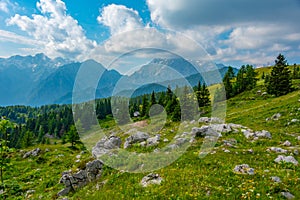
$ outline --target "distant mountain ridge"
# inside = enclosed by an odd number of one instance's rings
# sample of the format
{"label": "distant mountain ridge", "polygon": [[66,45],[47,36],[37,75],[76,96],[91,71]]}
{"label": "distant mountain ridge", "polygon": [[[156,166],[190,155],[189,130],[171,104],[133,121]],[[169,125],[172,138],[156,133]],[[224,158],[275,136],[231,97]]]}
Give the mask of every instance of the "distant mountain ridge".
{"label": "distant mountain ridge", "polygon": [[[193,85],[197,84],[199,80],[203,81],[201,74],[206,73],[210,74],[209,77],[213,77],[215,73],[220,73],[223,77],[226,66],[219,64],[213,67],[202,68],[200,75],[196,67],[196,61],[188,61],[182,58],[156,58],[144,65],[138,70],[130,75],[123,75],[115,70],[108,70],[98,63],[92,60],[86,61],[82,63],[72,61],[61,58],[51,59],[43,54],[37,54],[34,56],[21,56],[17,55],[9,58],[0,58],[0,105],[4,106],[9,105],[26,105],[37,106],[49,104],[68,104],[72,103],[72,93],[75,80],[79,69],[82,64],[86,64],[93,65],[104,72],[96,88],[87,88],[83,89],[83,93],[96,91],[96,98],[103,98],[111,96],[114,90],[114,94],[118,94],[127,96],[129,90],[138,90],[135,94],[143,92],[148,93],[153,90],[160,91],[164,88],[162,85],[180,86],[185,83],[185,79]],[[208,84],[214,84],[213,78],[208,78],[211,80]],[[83,97],[82,101],[89,100]],[[219,71],[216,71],[216,66]]]}

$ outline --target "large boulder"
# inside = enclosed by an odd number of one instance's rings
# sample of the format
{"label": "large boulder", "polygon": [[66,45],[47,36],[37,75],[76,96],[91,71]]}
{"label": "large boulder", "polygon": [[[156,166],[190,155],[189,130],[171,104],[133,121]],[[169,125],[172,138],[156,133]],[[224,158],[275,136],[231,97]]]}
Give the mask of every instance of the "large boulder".
{"label": "large boulder", "polygon": [[60,183],[65,185],[65,188],[60,191],[57,195],[59,196],[63,196],[67,195],[70,191],[75,191],[79,188],[81,188],[91,182],[97,179],[101,176],[103,164],[102,162],[98,160],[94,160],[86,164],[86,168],[85,170],[81,170],[77,173],[73,174],[69,172],[63,172],[62,176],[59,182]]}
{"label": "large boulder", "polygon": [[150,138],[149,134],[147,133],[138,131],[138,132],[132,135],[127,138],[126,139],[125,144],[124,142],[124,147],[125,149],[130,147],[131,145],[136,143],[145,141],[149,138]]}
{"label": "large boulder", "polygon": [[217,137],[221,137],[221,133],[218,131],[221,129],[216,129],[217,127],[207,126],[204,126],[200,127],[196,127],[192,128],[191,134],[197,137],[213,136]]}

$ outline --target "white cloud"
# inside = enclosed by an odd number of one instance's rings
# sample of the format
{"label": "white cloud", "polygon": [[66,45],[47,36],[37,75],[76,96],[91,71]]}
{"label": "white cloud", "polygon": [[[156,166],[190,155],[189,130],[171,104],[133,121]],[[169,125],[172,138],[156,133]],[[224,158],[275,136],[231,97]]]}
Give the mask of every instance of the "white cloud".
{"label": "white cloud", "polygon": [[37,7],[43,15],[38,15],[34,14],[31,18],[26,16],[22,16],[18,14],[6,21],[8,25],[17,25],[20,29],[24,31],[34,38],[35,40],[43,42],[44,46],[44,51],[47,55],[55,57],[58,56],[65,56],[80,59],[85,52],[89,51],[89,49],[96,46],[96,42],[90,40],[86,38],[84,31],[77,21],[70,16],[66,14],[66,8],[65,3],[60,0],[41,0],[37,3]]}
{"label": "white cloud", "polygon": [[0,11],[2,11],[8,13],[9,11],[7,2],[3,1],[0,1]]}
{"label": "white cloud", "polygon": [[253,1],[247,0],[243,1],[239,0],[231,0],[227,1],[221,0],[191,0],[187,1],[183,0],[146,0],[151,13],[151,18],[153,22],[164,28],[176,30],[188,35],[197,41],[219,62],[226,62],[231,60],[235,62],[257,64],[255,63],[273,62],[274,58],[278,53],[282,52],[292,57],[300,54],[295,53],[300,42],[300,28],[298,21],[300,17],[300,4],[298,0],[289,0],[291,1],[278,0],[268,1],[270,0]]}
{"label": "white cloud", "polygon": [[15,43],[28,45],[32,45],[36,46],[38,45],[42,45],[43,43],[33,39],[19,35],[15,33],[9,31],[1,30],[0,28],[0,37],[1,41],[13,42]]}
{"label": "white cloud", "polygon": [[113,35],[124,32],[142,28],[144,27],[142,20],[137,11],[126,7],[122,5],[121,5],[112,4],[105,7],[101,10],[101,14],[97,19],[99,23],[104,25],[110,28],[110,31],[112,35]]}

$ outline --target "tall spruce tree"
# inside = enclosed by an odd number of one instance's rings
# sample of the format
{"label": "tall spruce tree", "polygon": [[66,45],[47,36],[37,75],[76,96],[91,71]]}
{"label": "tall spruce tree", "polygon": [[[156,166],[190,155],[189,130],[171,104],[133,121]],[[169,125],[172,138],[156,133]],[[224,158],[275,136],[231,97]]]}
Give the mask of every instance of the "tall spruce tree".
{"label": "tall spruce tree", "polygon": [[198,104],[199,107],[203,107],[211,105],[210,104],[210,94],[208,89],[205,83],[202,84],[202,86],[199,80],[198,85],[195,92]]}
{"label": "tall spruce tree", "polygon": [[291,92],[292,88],[291,79],[291,73],[289,69],[288,68],[287,61],[284,56],[285,55],[279,54],[276,60],[275,61],[275,65],[273,68],[271,72],[271,74],[267,83],[267,92],[276,96],[279,96],[284,95],[290,92]]}
{"label": "tall spruce tree", "polygon": [[223,80],[224,87],[226,92],[226,98],[228,99],[232,97],[233,97],[233,88],[230,76],[231,75],[227,72],[224,77]]}

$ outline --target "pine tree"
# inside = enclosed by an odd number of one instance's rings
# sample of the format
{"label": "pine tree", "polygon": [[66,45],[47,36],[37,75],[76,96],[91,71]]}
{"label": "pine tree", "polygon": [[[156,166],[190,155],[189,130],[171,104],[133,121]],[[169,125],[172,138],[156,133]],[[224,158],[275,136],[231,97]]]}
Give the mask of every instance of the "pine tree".
{"label": "pine tree", "polygon": [[73,125],[72,125],[66,135],[66,142],[71,143],[71,145],[73,148],[76,144],[81,143],[80,140],[80,138],[75,126]]}
{"label": "pine tree", "polygon": [[235,84],[233,88],[233,94],[232,94],[233,96],[243,92],[244,90],[245,92],[246,86],[246,80],[245,78],[246,68],[243,64],[239,70],[237,74],[236,80]]}
{"label": "pine tree", "polygon": [[148,109],[148,100],[146,95],[143,95],[142,104],[141,113],[141,117],[147,117],[148,115],[148,111],[147,113]]}
{"label": "pine tree", "polygon": [[230,74],[227,72],[224,77],[223,80],[224,87],[226,92],[226,98],[228,99],[232,97],[233,97],[233,87],[231,81]]}
{"label": "pine tree", "polygon": [[271,73],[269,80],[267,83],[267,92],[270,94],[274,94],[275,96],[279,96],[284,95],[290,92],[291,92],[292,88],[291,79],[291,73],[288,68],[287,62],[285,58],[282,54],[279,54],[276,60],[275,61],[275,65],[272,70]]}
{"label": "pine tree", "polygon": [[25,148],[26,148],[33,145],[34,137],[33,138],[33,133],[30,131],[26,131],[23,136],[22,139],[22,147]]}
{"label": "pine tree", "polygon": [[250,90],[254,88],[255,88],[257,81],[257,77],[256,79],[257,73],[256,71],[255,73],[254,67],[251,65],[246,65],[246,70],[245,74],[246,78],[245,76],[246,80],[246,90]]}
{"label": "pine tree", "polygon": [[199,80],[198,85],[196,89],[196,96],[198,104],[199,107],[203,107],[211,105],[210,104],[210,94],[208,89],[205,83],[202,84],[202,86]]}

